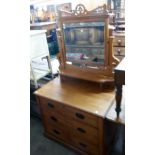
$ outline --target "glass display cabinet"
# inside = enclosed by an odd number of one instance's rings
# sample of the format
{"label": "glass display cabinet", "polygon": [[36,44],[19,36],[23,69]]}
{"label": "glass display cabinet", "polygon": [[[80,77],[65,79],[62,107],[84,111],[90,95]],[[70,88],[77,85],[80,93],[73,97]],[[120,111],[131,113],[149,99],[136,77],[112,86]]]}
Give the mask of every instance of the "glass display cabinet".
{"label": "glass display cabinet", "polygon": [[61,77],[63,76],[67,76],[75,78],[102,83],[109,81],[113,81],[113,63],[118,61],[114,59],[112,47],[113,38],[110,34],[109,22],[110,16],[106,8],[106,4],[91,11],[87,11],[83,4],[76,5],[76,9],[71,12],[66,12],[62,10],[59,10],[59,20],[58,18],[59,25],[59,29],[57,30],[57,34],[59,39],[60,51],[58,55],[59,60],[60,64],[60,73]]}

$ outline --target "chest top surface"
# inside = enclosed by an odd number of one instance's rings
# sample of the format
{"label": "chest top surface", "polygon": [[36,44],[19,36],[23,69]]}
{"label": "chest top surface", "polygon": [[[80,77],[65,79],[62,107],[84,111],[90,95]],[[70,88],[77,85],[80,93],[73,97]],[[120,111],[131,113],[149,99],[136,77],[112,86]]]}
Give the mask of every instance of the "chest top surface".
{"label": "chest top surface", "polygon": [[104,92],[94,85],[90,85],[90,83],[88,83],[81,81],[80,83],[75,81],[65,82],[60,82],[62,81],[58,78],[57,78],[52,81],[48,83],[41,88],[36,91],[35,94],[35,95],[49,99],[55,101],[63,103],[65,105],[73,107],[90,113],[96,115],[100,117],[104,117],[111,106],[112,105],[115,98],[115,94],[114,91],[110,92]]}

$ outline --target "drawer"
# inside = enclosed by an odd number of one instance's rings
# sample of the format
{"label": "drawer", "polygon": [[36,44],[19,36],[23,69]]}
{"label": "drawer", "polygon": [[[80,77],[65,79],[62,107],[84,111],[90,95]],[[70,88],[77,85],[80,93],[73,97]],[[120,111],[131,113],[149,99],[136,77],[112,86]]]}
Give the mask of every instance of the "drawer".
{"label": "drawer", "polygon": [[113,51],[115,56],[125,56],[125,48],[123,47],[113,47]]}
{"label": "drawer", "polygon": [[59,113],[53,112],[50,113],[45,113],[44,115],[44,119],[46,123],[47,124],[55,126],[64,126],[69,124],[66,118],[65,120],[63,116],[58,114]]}
{"label": "drawer", "polygon": [[90,125],[96,128],[98,128],[98,117],[94,115],[92,115],[86,112],[79,110],[78,109],[66,106],[63,108],[63,112],[65,112],[66,117],[69,119],[75,119],[75,120],[85,124]]}
{"label": "drawer", "polygon": [[74,120],[68,120],[68,125],[70,125],[70,130],[71,136],[74,135],[78,136],[79,138],[84,140],[90,143],[90,144],[97,145],[98,145],[98,130],[95,128],[85,124],[78,122]]}
{"label": "drawer", "polygon": [[115,37],[113,42],[113,46],[125,46],[125,37],[122,37],[118,36],[120,37]]}
{"label": "drawer", "polygon": [[45,131],[52,136],[53,136],[68,143],[70,142],[69,135],[70,131],[69,133],[69,128],[68,128],[64,125],[60,123],[58,124],[54,123],[56,124],[50,123],[48,122],[50,121],[45,120]]}
{"label": "drawer", "polygon": [[50,100],[45,98],[40,97],[39,99],[41,108],[42,108],[43,115],[46,115],[50,114],[54,112],[58,112],[58,113],[62,111],[63,107],[63,105],[62,104],[55,101]]}
{"label": "drawer", "polygon": [[78,148],[87,153],[90,155],[99,155],[99,146],[96,146],[89,143],[82,139],[81,139],[76,135],[74,135],[71,140],[72,144],[73,145]]}

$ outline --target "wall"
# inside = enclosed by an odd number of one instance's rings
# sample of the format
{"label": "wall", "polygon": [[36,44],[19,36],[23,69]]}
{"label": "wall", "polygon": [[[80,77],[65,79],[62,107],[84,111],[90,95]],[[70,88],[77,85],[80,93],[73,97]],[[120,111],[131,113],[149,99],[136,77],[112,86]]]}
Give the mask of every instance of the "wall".
{"label": "wall", "polygon": [[31,4],[36,4],[37,2],[40,3],[44,2],[46,4],[59,4],[71,2],[72,4],[72,9],[75,9],[76,5],[82,3],[80,4],[84,4],[87,10],[91,10],[95,8],[104,4],[107,4],[107,0],[31,0],[30,3]]}
{"label": "wall", "polygon": [[91,10],[95,8],[104,4],[107,4],[107,0],[73,0],[72,3],[73,10],[76,6],[76,5],[81,3],[81,4],[85,5],[85,6],[87,10]]}

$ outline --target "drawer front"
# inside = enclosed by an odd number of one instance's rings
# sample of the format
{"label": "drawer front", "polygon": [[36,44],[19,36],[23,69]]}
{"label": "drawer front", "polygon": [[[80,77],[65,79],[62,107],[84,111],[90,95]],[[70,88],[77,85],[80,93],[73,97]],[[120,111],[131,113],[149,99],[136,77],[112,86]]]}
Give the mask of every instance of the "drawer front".
{"label": "drawer front", "polygon": [[69,137],[69,132],[70,134],[69,129],[70,128],[68,128],[63,124],[61,122],[57,123],[55,122],[54,124],[51,120],[51,123],[49,119],[45,119],[45,131],[52,136],[53,136],[64,141],[68,143],[70,142]]}
{"label": "drawer front", "polygon": [[125,46],[125,37],[115,37],[113,42],[113,46]]}
{"label": "drawer front", "polygon": [[90,113],[84,112],[82,111],[77,109],[65,106],[63,109],[63,110],[65,113],[67,118],[70,119],[75,119],[75,120],[85,124],[90,125],[96,128],[98,128],[98,120],[97,116],[89,114]]}
{"label": "drawer front", "polygon": [[57,112],[51,112],[53,113],[48,113],[44,114],[44,119],[47,125],[48,124],[54,126],[63,126],[67,125],[68,127],[68,121],[64,119],[64,117],[63,116],[56,113]]}
{"label": "drawer front", "polygon": [[87,153],[90,155],[99,155],[99,146],[96,146],[91,144],[84,140],[79,138],[77,135],[73,135],[73,137],[71,139],[72,145],[73,145],[78,148]]}
{"label": "drawer front", "polygon": [[68,132],[65,130],[59,127],[60,128],[53,126],[51,126],[46,129],[46,130],[50,135],[55,137],[68,143],[69,143],[69,140],[67,134],[68,136]]}
{"label": "drawer front", "polygon": [[43,115],[47,115],[53,113],[54,112],[58,112],[58,113],[62,111],[63,107],[63,105],[62,104],[48,99],[40,97],[40,102],[41,104],[40,105],[42,109],[43,113]]}
{"label": "drawer front", "polygon": [[114,55],[117,56],[125,56],[125,48],[123,47],[113,47]]}
{"label": "drawer front", "polygon": [[82,139],[86,141],[93,145],[98,145],[98,130],[95,128],[90,126],[83,123],[78,122],[74,120],[68,120],[68,125],[70,125],[70,128],[71,138],[73,134],[74,135],[78,136],[81,140]]}

